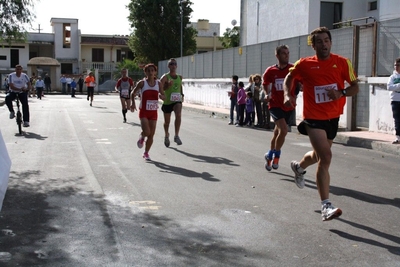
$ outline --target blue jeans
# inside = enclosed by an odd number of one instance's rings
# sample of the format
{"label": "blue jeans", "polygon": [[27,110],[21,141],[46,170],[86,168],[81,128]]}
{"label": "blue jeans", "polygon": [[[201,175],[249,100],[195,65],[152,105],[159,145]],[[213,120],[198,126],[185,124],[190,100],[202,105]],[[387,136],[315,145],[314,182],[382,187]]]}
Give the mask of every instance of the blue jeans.
{"label": "blue jeans", "polygon": [[237,106],[237,99],[236,97],[229,99],[231,100],[230,113],[230,122],[234,123],[234,111],[236,111],[236,118],[235,122],[238,122],[239,120],[239,116]]}
{"label": "blue jeans", "polygon": [[396,136],[400,136],[400,101],[392,101],[391,104],[394,121],[395,132]]}

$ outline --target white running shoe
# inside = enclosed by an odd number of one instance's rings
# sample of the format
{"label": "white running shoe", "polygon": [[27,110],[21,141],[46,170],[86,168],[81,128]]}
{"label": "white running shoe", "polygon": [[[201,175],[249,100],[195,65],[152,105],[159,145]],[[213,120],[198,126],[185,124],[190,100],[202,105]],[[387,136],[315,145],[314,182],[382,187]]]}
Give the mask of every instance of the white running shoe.
{"label": "white running shoe", "polygon": [[149,152],[144,152],[143,154],[143,158],[147,161],[151,161],[151,159],[148,153]]}
{"label": "white running shoe", "polygon": [[292,161],[291,163],[291,167],[294,173],[294,177],[296,185],[301,189],[304,188],[305,183],[304,179],[304,175],[306,172],[307,171],[303,171],[303,173],[298,172],[299,164],[297,161]]}
{"label": "white running shoe", "polygon": [[342,210],[340,208],[336,208],[329,202],[327,203],[321,207],[321,211],[322,221],[328,221],[338,217],[342,214]]}

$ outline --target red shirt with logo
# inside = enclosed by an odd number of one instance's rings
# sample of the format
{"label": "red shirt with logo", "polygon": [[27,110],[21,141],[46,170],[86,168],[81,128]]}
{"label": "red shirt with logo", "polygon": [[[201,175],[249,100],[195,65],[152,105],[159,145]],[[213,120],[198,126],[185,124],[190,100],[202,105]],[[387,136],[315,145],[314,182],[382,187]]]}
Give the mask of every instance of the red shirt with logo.
{"label": "red shirt with logo", "polygon": [[336,100],[329,99],[326,91],[330,89],[339,90],[343,90],[345,87],[345,81],[349,84],[357,79],[350,60],[336,54],[331,53],[329,59],[325,60],[320,60],[315,56],[299,59],[290,70],[293,79],[298,79],[303,85],[303,97],[304,101],[303,114],[303,119],[327,120],[337,118],[343,113],[343,108],[346,102],[346,97],[342,97]]}

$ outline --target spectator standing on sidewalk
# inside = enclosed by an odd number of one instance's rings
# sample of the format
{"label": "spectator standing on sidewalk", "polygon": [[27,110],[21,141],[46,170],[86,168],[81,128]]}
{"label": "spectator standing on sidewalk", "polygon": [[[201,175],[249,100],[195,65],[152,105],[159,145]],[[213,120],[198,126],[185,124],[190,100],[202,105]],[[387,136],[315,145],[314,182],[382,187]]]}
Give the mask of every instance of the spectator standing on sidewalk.
{"label": "spectator standing on sidewalk", "polygon": [[261,99],[262,87],[262,79],[260,74],[254,74],[253,76],[254,88],[253,97],[254,101],[255,111],[257,119],[257,122],[256,127],[262,127],[263,123],[262,106],[263,96]]}
{"label": "spectator standing on sidewalk", "polygon": [[244,118],[246,107],[246,92],[244,88],[244,84],[243,82],[239,82],[238,84],[237,101],[238,109],[239,121],[237,125],[235,126],[240,127],[242,127],[244,124]]}
{"label": "spectator standing on sidewalk", "polygon": [[[358,81],[352,66],[350,60],[339,55],[331,53],[332,40],[330,31],[325,27],[320,27],[311,32],[311,36],[312,46],[316,53],[314,56],[299,59],[290,70],[284,81],[284,100],[286,105],[294,107],[295,103],[295,98],[291,93],[292,86],[295,79],[299,79],[303,85],[303,121],[299,124],[298,129],[301,134],[308,135],[313,149],[312,151],[307,152],[299,162],[295,161],[291,161],[291,167],[293,171],[296,185],[300,188],[304,188],[304,179],[305,169],[309,166],[316,163],[318,164],[316,172],[316,183],[322,206],[321,211],[322,220],[327,221],[340,216],[342,213],[341,209],[334,207],[329,199],[330,176],[329,169],[332,157],[331,147],[339,126],[339,118],[343,111],[347,96],[353,96],[357,94],[359,90]],[[345,89],[345,81],[350,85]]]}
{"label": "spectator standing on sidewalk", "polygon": [[62,75],[61,79],[60,77],[60,81],[62,85],[62,94],[66,94],[67,81],[65,75]]}
{"label": "spectator standing on sidewalk", "polygon": [[79,78],[78,83],[79,89],[79,93],[82,94],[83,92],[83,88],[84,80],[82,74]]}
{"label": "spectator standing on sidewalk", "polygon": [[396,144],[400,144],[400,58],[396,58],[394,65],[394,69],[393,73],[389,78],[387,85],[387,90],[390,90],[391,105],[394,122],[395,131],[396,139],[391,143]]}
{"label": "spectator standing on sidewalk", "polygon": [[[293,66],[293,64],[289,63],[289,47],[286,45],[281,45],[275,48],[275,53],[278,63],[267,68],[263,76],[263,86],[265,93],[268,97],[269,103],[269,111],[274,121],[275,125],[273,135],[270,144],[270,150],[265,155],[266,164],[265,165],[266,170],[279,169],[279,161],[281,154],[281,148],[283,147],[288,130],[289,119],[295,107],[286,107],[284,104],[284,99],[283,82],[286,76],[289,72],[289,68]],[[291,90],[291,95],[294,96],[293,90]]]}
{"label": "spectator standing on sidewalk", "polygon": [[250,127],[252,127],[254,122],[254,113],[255,115],[254,108],[254,102],[253,95],[251,91],[246,91],[246,108],[245,106],[246,112],[246,118],[244,122],[244,124]]}
{"label": "spectator standing on sidewalk", "polygon": [[136,110],[135,97],[140,92],[139,116],[141,124],[142,131],[137,142],[138,148],[142,148],[145,142],[145,150],[143,154],[143,158],[147,161],[151,160],[149,153],[152,145],[157,123],[158,115],[158,98],[165,100],[165,96],[162,84],[157,78],[157,67],[152,63],[148,63],[144,68],[146,78],[138,82],[131,94],[131,104],[130,109],[133,113]]}
{"label": "spectator standing on sidewalk", "polygon": [[49,77],[47,73],[46,72],[44,79],[43,78],[45,87],[46,90],[46,94],[47,93],[51,92],[51,78]]}
{"label": "spectator standing on sidewalk", "polygon": [[37,99],[42,99],[42,95],[44,87],[44,81],[43,81],[41,76],[38,76],[38,80],[37,78],[35,85],[37,97]]}
{"label": "spectator standing on sidewalk", "polygon": [[67,87],[67,93],[70,93],[71,92],[72,94],[71,87],[72,78],[69,76],[66,77]]}
{"label": "spectator standing on sidewalk", "polygon": [[75,96],[77,84],[74,77],[73,79],[72,77],[72,80],[70,84],[71,90],[71,97],[74,98],[75,98]]}
{"label": "spectator standing on sidewalk", "polygon": [[236,115],[235,124],[238,124],[239,117],[237,103],[238,82],[238,78],[239,79],[237,75],[233,75],[232,78],[232,83],[231,90],[227,92],[230,99],[231,104],[230,107],[230,118],[229,125],[232,125],[234,122],[234,113],[236,110]]}
{"label": "spectator standing on sidewalk", "polygon": [[161,108],[163,112],[164,116],[164,130],[165,134],[164,141],[164,145],[168,148],[170,144],[169,135],[169,128],[171,117],[173,111],[175,115],[174,130],[174,142],[178,145],[182,145],[182,142],[179,136],[181,123],[182,107],[182,103],[184,99],[183,89],[182,84],[182,76],[176,73],[177,67],[177,63],[175,59],[171,58],[168,63],[169,72],[165,74],[161,77],[161,81],[165,94],[165,99]]}

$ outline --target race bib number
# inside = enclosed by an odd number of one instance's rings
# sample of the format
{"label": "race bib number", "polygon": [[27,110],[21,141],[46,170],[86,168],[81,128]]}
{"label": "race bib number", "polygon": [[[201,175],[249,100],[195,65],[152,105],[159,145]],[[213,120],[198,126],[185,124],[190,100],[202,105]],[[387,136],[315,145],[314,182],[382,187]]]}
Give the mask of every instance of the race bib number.
{"label": "race bib number", "polygon": [[332,101],[333,100],[329,98],[327,92],[327,90],[338,90],[337,84],[335,83],[333,84],[326,85],[320,86],[316,86],[314,87],[315,101],[317,104],[324,103]]}
{"label": "race bib number", "polygon": [[91,82],[89,83],[89,87],[95,87],[95,83]]}
{"label": "race bib number", "polygon": [[129,90],[127,89],[122,89],[121,92],[121,96],[124,97],[128,97],[129,93]]}
{"label": "race bib number", "polygon": [[172,102],[177,102],[181,101],[181,94],[179,93],[172,93],[170,99]]}
{"label": "race bib number", "polygon": [[284,78],[278,78],[280,79],[276,79],[275,82],[275,87],[276,91],[283,91],[283,86]]}
{"label": "race bib number", "polygon": [[147,100],[146,105],[146,110],[157,110],[158,108],[158,100]]}

